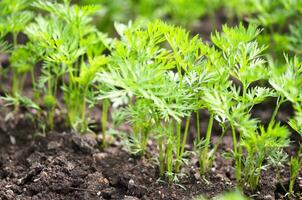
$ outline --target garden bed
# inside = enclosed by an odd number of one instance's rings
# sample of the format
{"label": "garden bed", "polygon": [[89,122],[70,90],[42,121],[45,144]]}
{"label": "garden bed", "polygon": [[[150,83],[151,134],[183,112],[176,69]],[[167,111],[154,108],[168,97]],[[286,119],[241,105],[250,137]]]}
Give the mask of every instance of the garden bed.
{"label": "garden bed", "polygon": [[176,1],[172,0],[160,2],[129,0],[114,0],[115,3],[81,0],[48,1],[38,0],[0,0],[0,39],[0,199],[145,199],[185,199],[246,200],[242,193],[251,199],[261,200],[301,199],[302,195],[302,61],[300,48],[302,39],[301,2],[289,0],[267,1],[262,4],[254,0]]}
{"label": "garden bed", "polygon": [[[213,197],[220,193],[234,189],[236,184],[234,171],[231,160],[226,160],[221,153],[232,151],[232,141],[231,136],[226,136],[220,148],[213,166],[207,175],[201,177],[198,171],[198,163],[194,156],[190,162],[195,164],[184,167],[183,172],[187,175],[180,179],[179,184],[169,184],[158,178],[158,169],[151,156],[154,152],[150,152],[142,158],[134,158],[124,151],[120,142],[116,141],[104,150],[100,149],[100,143],[93,134],[79,135],[66,130],[61,132],[49,132],[46,136],[36,135],[36,125],[29,120],[21,119],[13,130],[4,125],[0,131],[0,199],[19,199],[125,199],[129,200],[144,199],[170,199],[176,200],[191,199],[198,196]],[[253,195],[253,199],[286,199],[284,196],[286,192],[281,186],[288,187],[289,170],[286,166],[281,172],[281,178],[276,181],[275,172],[271,169],[263,172],[257,192],[245,191],[247,195]],[[297,192],[302,191],[300,178],[295,188]],[[213,142],[218,138],[214,135]],[[148,144],[152,147],[152,141]],[[2,124],[5,124],[2,117]]]}

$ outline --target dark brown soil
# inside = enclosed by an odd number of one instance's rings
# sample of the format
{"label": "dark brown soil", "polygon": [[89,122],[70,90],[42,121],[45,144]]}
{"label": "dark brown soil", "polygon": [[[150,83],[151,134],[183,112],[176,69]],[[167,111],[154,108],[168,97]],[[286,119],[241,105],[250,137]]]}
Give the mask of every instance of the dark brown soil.
{"label": "dark brown soil", "polygon": [[[36,136],[34,139],[30,133],[32,127],[26,127],[26,123],[17,126],[16,132],[0,132],[0,199],[190,199],[194,196],[202,194],[208,196],[212,196],[218,193],[226,190],[232,188],[233,184],[226,176],[216,173],[210,174],[207,178],[207,182],[199,179],[197,175],[194,176],[195,168],[187,168],[188,176],[181,181],[181,186],[168,184],[158,180],[157,168],[152,159],[142,158],[141,159],[133,158],[123,151],[119,145],[112,145],[104,151],[100,151],[99,146],[95,138],[92,134],[88,134],[82,137],[76,134],[51,132],[45,136]],[[16,140],[16,144],[11,144],[12,141]]]}
{"label": "dark brown soil", "polygon": [[[234,174],[231,161],[224,158],[221,153],[232,149],[230,136],[226,137],[220,149],[213,167],[207,176],[200,177],[197,167],[197,160],[193,157],[191,161],[194,165],[186,166],[183,172],[187,175],[180,179],[179,185],[166,183],[158,179],[157,167],[150,155],[142,158],[134,158],[124,151],[118,141],[104,150],[100,149],[95,135],[89,134],[82,136],[69,132],[50,132],[46,136],[38,135],[34,136],[36,127],[32,121],[21,119],[12,130],[6,126],[0,127],[0,199],[54,199],[125,199],[129,200],[144,199],[171,199],[176,200],[191,199],[200,195],[212,197],[224,191],[230,190],[235,187]],[[269,170],[263,173],[259,190],[255,192],[245,191],[249,195],[253,195],[253,199],[285,199],[282,186],[287,187],[289,173],[286,167],[281,174],[281,181],[276,181],[274,170]],[[295,190],[302,191],[297,182]],[[0,120],[2,125],[5,122]]]}

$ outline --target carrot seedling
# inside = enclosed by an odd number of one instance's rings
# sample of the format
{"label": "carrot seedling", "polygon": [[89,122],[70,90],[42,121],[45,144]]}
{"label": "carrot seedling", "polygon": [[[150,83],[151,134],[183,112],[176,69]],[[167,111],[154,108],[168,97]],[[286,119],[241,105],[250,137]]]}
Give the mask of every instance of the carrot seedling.
{"label": "carrot seedling", "polygon": [[[302,166],[302,146],[300,143],[296,155],[292,156],[290,160],[290,179],[289,188],[288,190],[290,195],[293,195],[294,189],[294,185],[295,181],[299,174],[300,170]],[[295,108],[295,116],[291,119],[290,119],[288,124],[297,132],[299,133],[302,138],[302,108],[301,110],[302,106],[301,101],[300,99],[299,103],[296,103]]]}
{"label": "carrot seedling", "polygon": [[[21,94],[23,87],[26,74],[34,67],[31,63],[27,63],[26,58],[29,57],[27,51],[23,45],[19,44],[18,37],[19,33],[23,31],[33,18],[33,13],[27,9],[32,1],[30,0],[4,0],[0,2],[0,13],[1,19],[0,26],[1,34],[3,37],[10,33],[12,36],[11,52],[12,52],[11,60],[12,64],[12,81],[11,94],[14,95]],[[8,45],[6,45],[1,48],[3,48]]]}
{"label": "carrot seedling", "polygon": [[46,16],[37,16],[36,21],[26,28],[26,33],[32,41],[39,49],[41,53],[41,60],[43,61],[42,70],[42,75],[39,80],[40,87],[45,94],[44,99],[45,105],[49,111],[49,126],[53,128],[53,120],[54,110],[57,105],[57,95],[59,82],[63,82],[62,88],[64,95],[64,100],[67,110],[68,120],[71,127],[80,132],[85,132],[88,127],[87,116],[86,118],[87,97],[91,90],[91,84],[96,73],[102,70],[104,65],[107,63],[107,58],[101,53],[107,48],[104,44],[107,38],[104,34],[100,32],[91,24],[92,16],[96,11],[98,7],[90,6],[80,7],[76,5],[70,5],[70,1],[66,0],[64,4],[41,1],[34,2],[33,6],[46,12]]}
{"label": "carrot seedling", "polygon": [[[250,85],[254,82],[260,80],[268,79],[268,71],[265,65],[265,60],[260,57],[265,48],[264,46],[259,46],[255,39],[261,32],[254,26],[250,24],[248,28],[244,28],[242,24],[236,27],[230,28],[224,25],[222,34],[217,33],[211,37],[213,42],[222,52],[227,64],[230,76],[240,82],[242,88],[239,88],[232,83],[223,88],[221,94],[214,91],[214,96],[207,102],[217,102],[216,105],[211,107],[218,113],[222,119],[227,119],[232,133],[234,149],[234,155],[237,181],[241,183],[242,171],[243,150],[241,145],[241,141],[244,134],[248,134],[249,132],[257,129],[257,120],[251,119],[250,113],[249,113],[253,106],[262,102],[268,97],[276,95],[271,89],[259,86],[250,88]],[[238,142],[237,139],[237,131],[238,129]],[[220,99],[222,104],[217,101]]]}
{"label": "carrot seedling", "polygon": [[170,70],[174,68],[175,62],[169,50],[159,46],[166,41],[165,34],[175,28],[167,25],[161,22],[151,23],[145,28],[134,25],[131,28],[120,25],[118,31],[122,37],[121,41],[116,41],[111,59],[108,64],[108,71],[99,73],[97,79],[101,84],[105,84],[109,89],[101,91],[100,99],[110,99],[114,105],[127,104],[126,108],[121,111],[127,116],[127,121],[132,125],[133,133],[131,137],[132,152],[141,155],[143,155],[151,133],[157,138],[159,148],[160,176],[166,175],[171,180],[179,161],[177,161],[184,153],[184,147],[186,143],[186,135],[188,128],[186,129],[182,139],[180,135],[176,135],[176,129],[175,122],[180,123],[182,118],[188,116],[193,107],[190,103],[191,96],[187,87],[181,87],[181,77]]}

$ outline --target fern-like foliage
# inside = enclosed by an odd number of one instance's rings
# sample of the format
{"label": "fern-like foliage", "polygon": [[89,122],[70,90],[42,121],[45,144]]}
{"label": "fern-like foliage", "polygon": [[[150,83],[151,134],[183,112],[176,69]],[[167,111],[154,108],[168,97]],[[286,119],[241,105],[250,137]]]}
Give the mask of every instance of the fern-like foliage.
{"label": "fern-like foliage", "polygon": [[2,26],[5,28],[6,32],[11,32],[15,34],[24,30],[24,29],[32,19],[34,14],[30,11],[25,9],[29,7],[29,6],[32,1],[33,0],[4,0],[0,2],[0,14],[2,19],[0,23],[0,26]]}
{"label": "fern-like foliage", "polygon": [[263,170],[267,169],[269,164],[262,165],[266,158],[271,157],[275,157],[274,154],[277,154],[279,150],[289,145],[289,130],[284,126],[282,126],[278,123],[274,125],[270,125],[266,129],[261,126],[259,133],[249,133],[243,135],[243,139],[241,145],[243,145],[247,151],[247,155],[244,161],[244,180],[249,184],[252,189],[256,188],[259,182],[259,179]]}
{"label": "fern-like foliage", "polygon": [[288,63],[280,67],[276,66],[271,66],[270,73],[270,77],[269,82],[279,94],[283,96],[288,100],[294,103],[298,101],[298,98],[302,90],[301,86],[302,80],[302,69],[301,64],[297,56],[291,59],[287,58],[289,57],[285,55],[286,63]]}
{"label": "fern-like foliage", "polygon": [[261,31],[251,24],[246,30],[241,23],[240,25],[234,28],[230,28],[226,26],[223,27],[223,33],[221,34],[217,33],[211,37],[212,40],[215,45],[222,50],[224,56],[227,61],[231,76],[232,76],[239,80],[243,84],[244,90],[253,82],[258,80],[267,78],[267,70],[264,64],[265,62],[263,58],[261,58],[261,53],[265,50],[265,46],[261,46],[254,40],[259,34]]}
{"label": "fern-like foliage", "polygon": [[[96,73],[103,69],[100,67],[107,63],[107,58],[101,54],[105,49],[110,48],[110,39],[104,34],[98,31],[92,24],[92,15],[98,10],[98,6],[85,6],[71,5],[69,0],[67,0],[62,3],[43,1],[37,1],[33,3],[33,6],[47,13],[45,16],[40,15],[36,18],[34,23],[30,24],[25,31],[33,44],[37,49],[37,56],[43,61],[42,70],[43,74],[39,79],[39,85],[45,95],[44,101],[55,103],[57,101],[47,101],[50,99],[55,99],[58,89],[58,84],[59,80],[66,76],[68,81],[63,81],[64,100],[68,111],[69,123],[75,129],[82,132],[87,130],[87,120],[85,116],[86,104],[86,100],[91,91],[90,86]],[[53,110],[56,105],[48,104],[48,109]],[[48,123],[52,125],[52,120]]]}

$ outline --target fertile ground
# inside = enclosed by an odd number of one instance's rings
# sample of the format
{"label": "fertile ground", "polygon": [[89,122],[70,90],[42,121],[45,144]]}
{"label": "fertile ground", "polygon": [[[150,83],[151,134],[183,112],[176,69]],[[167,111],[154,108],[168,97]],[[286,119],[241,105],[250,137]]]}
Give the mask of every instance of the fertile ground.
{"label": "fertile ground", "polygon": [[[142,158],[131,157],[123,148],[120,141],[111,144],[104,150],[100,148],[100,141],[95,134],[87,134],[82,136],[59,127],[57,131],[49,132],[45,135],[37,134],[37,124],[23,114],[11,120],[7,116],[8,111],[2,108],[0,115],[0,199],[53,199],[125,199],[129,200],[144,199],[173,199],[177,200],[190,199],[201,195],[212,197],[224,191],[232,190],[235,186],[234,171],[232,161],[224,158],[222,153],[231,151],[232,147],[231,137],[227,136],[220,148],[213,167],[207,175],[201,177],[198,171],[198,163],[194,156],[190,156],[190,164],[183,169],[184,176],[179,178],[179,184],[169,184],[158,178],[158,171],[156,162],[152,156],[156,150],[151,140],[148,154]],[[274,169],[268,169],[262,174],[259,188],[255,191],[246,190],[245,193],[254,199],[286,199],[285,195],[289,180],[289,166],[284,166],[278,179]],[[302,183],[300,177],[295,186],[296,195],[302,192]],[[255,114],[265,116],[266,111],[261,108]]]}

